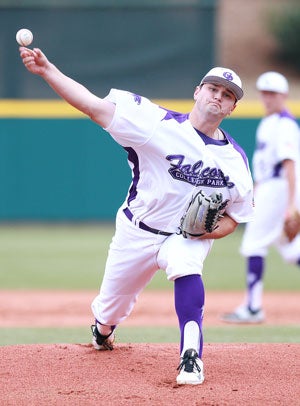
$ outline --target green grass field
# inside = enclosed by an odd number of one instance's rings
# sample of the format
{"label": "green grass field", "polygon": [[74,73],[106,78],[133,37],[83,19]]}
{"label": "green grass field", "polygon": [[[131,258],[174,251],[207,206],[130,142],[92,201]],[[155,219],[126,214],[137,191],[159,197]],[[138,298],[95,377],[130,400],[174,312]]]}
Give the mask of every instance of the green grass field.
{"label": "green grass field", "polygon": [[[1,289],[65,289],[69,290],[86,289],[98,289],[102,277],[109,244],[114,231],[113,224],[96,224],[94,225],[5,225],[0,226],[0,283]],[[216,241],[205,265],[203,276],[207,290],[242,290],[244,286],[245,275],[244,268],[244,260],[238,252],[243,230],[242,225],[235,233],[221,240]],[[284,263],[277,252],[271,249],[268,257],[265,281],[265,289],[276,291],[300,291],[300,268]],[[172,284],[166,280],[164,272],[160,270],[146,289],[172,289]]]}
{"label": "green grass field", "polygon": [[[0,289],[26,290],[47,289],[78,290],[83,289],[97,290],[100,286],[108,248],[114,230],[112,224],[82,225],[0,225]],[[245,277],[244,261],[238,252],[243,230],[241,225],[234,234],[216,242],[210,255],[206,262],[203,276],[207,290],[243,290]],[[205,340],[209,342],[300,342],[300,327],[294,326],[277,327],[255,326],[223,326],[225,327],[207,328]],[[90,332],[88,328],[71,328],[59,329],[32,328],[20,329],[0,328],[0,345],[39,343],[70,342],[89,342]],[[300,291],[300,271],[298,267],[284,263],[275,250],[271,249],[268,257],[265,281],[265,291]],[[121,342],[178,342],[178,328],[124,328],[120,326],[117,336]],[[166,280],[164,272],[160,270],[146,289],[172,289],[173,285]]]}

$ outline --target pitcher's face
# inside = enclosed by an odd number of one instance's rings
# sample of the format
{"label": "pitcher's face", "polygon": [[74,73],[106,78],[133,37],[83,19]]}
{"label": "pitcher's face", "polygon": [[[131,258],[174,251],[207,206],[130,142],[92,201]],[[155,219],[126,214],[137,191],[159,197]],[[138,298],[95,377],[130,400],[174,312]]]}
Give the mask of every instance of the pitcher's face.
{"label": "pitcher's face", "polygon": [[201,86],[197,86],[194,94],[194,98],[198,107],[198,108],[215,115],[222,119],[230,114],[235,109],[236,105],[236,100],[234,94],[223,85],[210,83],[206,83]]}

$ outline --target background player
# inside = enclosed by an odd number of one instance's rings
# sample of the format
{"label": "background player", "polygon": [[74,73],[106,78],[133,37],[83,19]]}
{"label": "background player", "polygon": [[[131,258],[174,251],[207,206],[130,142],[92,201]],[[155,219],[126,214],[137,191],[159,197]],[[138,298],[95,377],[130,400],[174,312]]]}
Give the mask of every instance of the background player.
{"label": "background player", "polygon": [[287,79],[281,74],[277,72],[266,72],[259,77],[256,84],[265,110],[265,116],[261,121],[257,129],[256,140],[256,147],[253,158],[253,171],[255,183],[255,218],[253,222],[247,224],[243,238],[241,252],[247,259],[247,289],[245,302],[233,312],[221,316],[224,321],[236,323],[251,323],[262,322],[265,316],[262,308],[263,280],[266,258],[270,244],[275,246],[285,261],[300,265],[300,237],[298,236],[290,243],[284,234],[283,229],[285,220],[292,217],[295,211],[300,208],[300,137],[299,130],[296,120],[287,109],[286,104],[289,89]]}
{"label": "background player", "polygon": [[[181,357],[177,384],[201,384],[204,380],[202,356],[203,344],[202,324],[204,305],[204,288],[201,275],[204,261],[210,250],[215,239],[224,237],[234,231],[238,223],[252,220],[253,210],[252,204],[253,194],[252,181],[247,160],[243,152],[230,136],[218,128],[223,118],[231,114],[243,94],[241,80],[231,69],[213,68],[195,89],[194,96],[195,104],[190,114],[180,114],[165,109],[138,95],[125,91],[112,89],[106,98],[99,98],[84,87],[65,75],[54,66],[39,49],[30,50],[21,46],[20,54],[24,64],[29,71],[40,76],[65,100],[87,115],[107,131],[128,152],[128,162],[132,170],[132,183],[125,201],[117,213],[115,234],[110,247],[100,292],[91,304],[96,321],[93,327],[93,344],[96,349],[113,349],[114,328],[130,314],[139,294],[159,269],[164,269],[169,280],[174,282],[175,306],[181,334],[180,353]],[[201,187],[207,195],[213,192],[222,193],[224,200],[228,199],[226,210],[216,230],[197,239],[186,239],[178,233],[180,221],[193,192]]]}

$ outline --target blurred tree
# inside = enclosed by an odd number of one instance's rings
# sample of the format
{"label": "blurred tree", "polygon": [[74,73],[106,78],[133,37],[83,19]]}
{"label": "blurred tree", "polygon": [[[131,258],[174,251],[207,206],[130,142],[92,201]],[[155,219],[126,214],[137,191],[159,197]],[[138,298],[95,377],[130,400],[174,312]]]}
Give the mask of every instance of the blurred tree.
{"label": "blurred tree", "polygon": [[282,61],[286,62],[298,70],[300,69],[300,45],[299,41],[300,35],[300,8],[298,0],[294,2],[280,11],[274,12],[270,15],[269,24],[270,30],[277,42],[278,48],[276,56]]}

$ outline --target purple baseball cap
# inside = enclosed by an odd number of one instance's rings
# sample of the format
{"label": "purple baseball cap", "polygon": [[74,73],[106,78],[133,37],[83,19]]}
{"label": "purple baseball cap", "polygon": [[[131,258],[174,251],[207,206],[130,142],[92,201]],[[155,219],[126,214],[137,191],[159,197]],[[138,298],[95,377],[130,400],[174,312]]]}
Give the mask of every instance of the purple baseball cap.
{"label": "purple baseball cap", "polygon": [[242,83],[240,77],[232,70],[227,68],[219,67],[214,67],[204,76],[199,85],[206,83],[213,83],[222,85],[232,92],[235,96],[238,101],[243,97]]}

